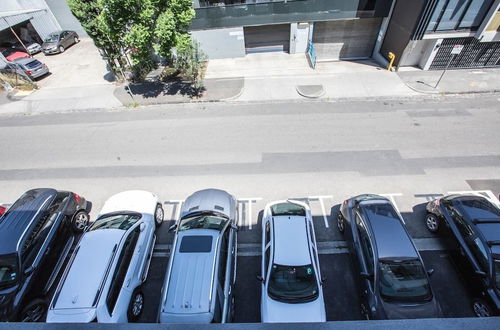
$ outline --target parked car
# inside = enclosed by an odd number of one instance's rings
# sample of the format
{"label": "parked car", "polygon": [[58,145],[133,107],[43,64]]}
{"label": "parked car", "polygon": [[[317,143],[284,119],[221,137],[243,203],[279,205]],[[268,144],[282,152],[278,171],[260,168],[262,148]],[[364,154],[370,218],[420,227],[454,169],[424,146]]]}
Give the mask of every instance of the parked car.
{"label": "parked car", "polygon": [[36,43],[30,43],[26,45],[26,49],[30,55],[32,55],[38,53],[42,51],[42,46],[40,44]]}
{"label": "parked car", "polygon": [[500,315],[500,208],[491,201],[483,196],[470,194],[471,195],[449,195],[427,203],[426,225],[429,232],[441,232],[448,243],[452,243],[449,247],[456,262],[457,267],[467,282],[473,298],[472,308],[476,316],[481,317]]}
{"label": "parked car", "polygon": [[15,60],[18,59],[24,58],[28,58],[30,57],[26,52],[18,50],[14,48],[6,48],[2,47],[1,49],[0,47],[0,51],[5,58],[10,62]]}
{"label": "parked car", "polygon": [[163,222],[163,208],[156,195],[145,191],[126,191],[113,196],[106,201],[98,217],[86,231],[76,248],[75,252],[66,269],[50,305],[46,322],[83,323],[96,321],[102,323],[121,323],[138,320],[144,308],[144,296],[141,289],[142,283],[146,280],[155,242],[155,228]]}
{"label": "parked car", "polygon": [[233,196],[223,190],[207,189],[196,192],[187,198],[183,205],[179,222],[170,228],[175,231],[175,235],[167,271],[162,290],[158,316],[158,323],[223,323],[232,321],[234,313],[234,286],[236,277],[237,217],[237,201]]}
{"label": "parked car", "polygon": [[306,204],[296,201],[289,200],[269,203],[265,208],[262,223],[262,252],[261,275],[257,277],[261,284],[261,322],[326,322],[326,317],[322,286],[324,281],[321,277],[317,245],[310,208]]}
{"label": "parked car", "polygon": [[54,32],[48,35],[48,36],[44,41],[42,45],[42,49],[45,55],[49,54],[62,53],[70,46],[79,42],[79,38],[78,34],[74,31],[69,31],[65,30],[65,31]]}
{"label": "parked car", "polygon": [[33,189],[23,194],[7,211],[0,219],[0,321],[43,321],[47,310],[47,301],[75,239],[75,234],[79,234],[88,223],[91,203],[75,193],[50,189]]}
{"label": "parked car", "polygon": [[49,73],[49,68],[43,63],[33,58],[21,58],[7,64],[7,68],[19,74],[27,76],[31,79],[35,79],[43,76]]}
{"label": "parked car", "polygon": [[343,233],[348,243],[351,253],[361,299],[361,314],[368,319],[434,318],[441,317],[441,309],[434,295],[430,284],[429,276],[434,270],[426,270],[422,259],[413,242],[399,213],[387,198],[376,195],[365,194],[351,198],[343,202],[337,217],[339,231]]}

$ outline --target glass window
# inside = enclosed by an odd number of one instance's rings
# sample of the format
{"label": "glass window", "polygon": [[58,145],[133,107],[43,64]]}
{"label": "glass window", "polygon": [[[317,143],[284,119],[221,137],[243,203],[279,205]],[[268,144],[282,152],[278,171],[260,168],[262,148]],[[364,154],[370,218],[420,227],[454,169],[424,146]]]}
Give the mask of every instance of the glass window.
{"label": "glass window", "polygon": [[97,230],[102,229],[116,229],[127,230],[133,226],[140,218],[141,220],[141,215],[137,214],[116,214],[114,215],[105,215],[97,219],[92,225],[89,229],[89,231]]}
{"label": "glass window", "polygon": [[478,27],[481,23],[486,13],[490,7],[493,0],[472,0],[470,5],[467,11],[460,24],[459,28],[467,28]]}
{"label": "glass window", "polygon": [[268,287],[268,294],[272,299],[288,303],[313,301],[318,297],[319,293],[314,269],[312,265],[298,266],[289,266],[274,264],[272,266]]}
{"label": "glass window", "polygon": [[35,68],[42,65],[42,63],[37,60],[34,60],[26,64],[27,67],[31,69]]}
{"label": "glass window", "polygon": [[[356,220],[357,228],[361,245],[362,252],[366,265],[366,270],[370,275],[374,275],[374,263],[373,248],[369,238],[367,230],[364,224],[358,215],[356,215]],[[373,277],[371,281],[373,285]]]}
{"label": "glass window", "polygon": [[59,34],[51,34],[43,41],[47,43],[52,42],[57,42],[59,39]]}
{"label": "glass window", "polygon": [[221,246],[219,258],[219,271],[218,276],[219,282],[222,288],[224,288],[225,279],[226,275],[226,271],[228,251],[227,247],[228,241],[229,230],[226,229],[226,230],[221,240]]}
{"label": "glass window", "polygon": [[305,216],[305,208],[300,205],[294,203],[286,202],[285,203],[281,203],[273,205],[271,208],[271,212],[273,216]]}
{"label": "glass window", "polygon": [[464,239],[474,234],[472,230],[468,224],[465,221],[462,216],[462,215],[456,208],[449,205],[445,205],[458,230]]}
{"label": "glass window", "polygon": [[181,219],[178,230],[181,231],[192,229],[213,229],[218,231],[222,230],[228,221],[228,219],[224,217],[211,214],[199,214]]}
{"label": "glass window", "polygon": [[411,259],[398,261],[394,260],[384,260],[380,261],[380,290],[382,298],[389,301],[418,301],[429,300],[431,296],[430,286],[422,264],[419,259]]}
{"label": "glass window", "polygon": [[267,272],[270,260],[270,247],[268,247],[265,252],[264,267],[264,272],[263,277],[265,278],[267,276]]}
{"label": "glass window", "polygon": [[500,290],[500,260],[496,259],[494,260],[495,274],[495,280],[497,288],[499,288]]}
{"label": "glass window", "polygon": [[206,253],[211,252],[212,248],[212,236],[204,235],[198,235],[194,236],[185,236],[182,238],[179,250],[180,253]]}
{"label": "glass window", "polygon": [[466,199],[468,200],[461,199],[460,202],[464,210],[468,216],[472,219],[495,219],[500,218],[500,209],[491,204],[486,198],[476,198]]}
{"label": "glass window", "polygon": [[270,222],[268,221],[265,226],[265,242],[264,247],[267,246],[267,245],[270,241]]}
{"label": "glass window", "polygon": [[428,31],[433,31],[435,30],[438,23],[438,19],[440,18],[441,13],[444,9],[444,7],[446,4],[447,0],[439,0],[439,2],[437,4],[427,28]]}
{"label": "glass window", "polygon": [[127,238],[124,244],[115,268],[106,300],[106,304],[108,308],[109,313],[112,314],[127,273],[130,262],[132,258],[133,254],[140,232],[139,228],[136,228]]}
{"label": "glass window", "polygon": [[465,10],[468,1],[460,0],[450,0],[439,23],[438,22],[437,30],[439,31],[450,30],[454,30],[460,19],[464,10]]}
{"label": "glass window", "polygon": [[10,254],[8,255],[4,255],[0,256],[0,289],[7,288],[13,286],[17,281],[18,277],[17,254]]}
{"label": "glass window", "polygon": [[482,271],[487,272],[488,272],[488,256],[486,250],[481,240],[477,237],[473,240],[467,240],[467,244],[478,263],[478,264]]}

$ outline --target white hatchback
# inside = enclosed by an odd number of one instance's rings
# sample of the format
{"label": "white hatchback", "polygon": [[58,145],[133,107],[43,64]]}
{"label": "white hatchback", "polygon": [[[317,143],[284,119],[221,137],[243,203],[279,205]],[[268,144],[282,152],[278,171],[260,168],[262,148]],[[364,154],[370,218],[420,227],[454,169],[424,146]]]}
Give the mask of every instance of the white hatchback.
{"label": "white hatchback", "polygon": [[47,322],[59,322],[72,323],[87,322],[120,323],[137,320],[141,315],[144,305],[144,296],[141,290],[141,284],[146,280],[155,242],[155,228],[163,222],[163,208],[156,195],[145,191],[127,191],[115,195],[107,200],[96,221],[89,226],[78,244],[73,255],[68,264],[48,310]]}
{"label": "white hatchback", "polygon": [[326,317],[317,247],[310,208],[305,204],[297,201],[288,200],[269,203],[265,208],[262,224],[262,256],[261,275],[258,279],[262,282],[261,305],[261,322],[326,322]]}

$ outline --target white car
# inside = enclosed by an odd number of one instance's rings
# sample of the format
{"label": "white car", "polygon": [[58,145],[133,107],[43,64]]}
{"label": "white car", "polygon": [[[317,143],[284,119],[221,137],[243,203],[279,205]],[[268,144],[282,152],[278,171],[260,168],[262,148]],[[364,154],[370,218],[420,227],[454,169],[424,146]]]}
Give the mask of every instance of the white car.
{"label": "white car", "polygon": [[261,305],[261,322],[326,322],[326,317],[319,263],[317,246],[310,209],[306,204],[296,201],[289,200],[273,202],[265,206],[262,224],[262,257],[261,276],[257,278],[262,282]]}
{"label": "white car", "polygon": [[106,201],[96,221],[89,226],[78,244],[72,257],[69,262],[50,305],[47,316],[47,322],[81,323],[85,322],[120,323],[137,320],[141,315],[144,304],[144,296],[141,290],[141,284],[146,280],[155,242],[155,228],[163,222],[163,208],[156,195],[145,191],[126,191],[113,196]]}

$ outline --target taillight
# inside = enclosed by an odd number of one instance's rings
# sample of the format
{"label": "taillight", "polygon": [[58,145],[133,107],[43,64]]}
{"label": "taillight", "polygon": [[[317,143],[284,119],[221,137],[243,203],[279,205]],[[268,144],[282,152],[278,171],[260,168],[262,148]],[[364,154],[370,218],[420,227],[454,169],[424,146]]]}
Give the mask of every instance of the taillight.
{"label": "taillight", "polygon": [[73,195],[77,203],[80,203],[81,199],[81,198],[78,194],[74,193],[73,194]]}
{"label": "taillight", "polygon": [[0,216],[4,214],[6,210],[6,208],[2,206],[0,206]]}
{"label": "taillight", "polygon": [[344,200],[343,203],[343,205],[347,205],[348,201],[349,200]]}
{"label": "taillight", "polygon": [[435,205],[437,206],[441,205],[440,204],[441,199],[439,198],[435,200]]}
{"label": "taillight", "polygon": [[32,71],[28,70],[24,71],[29,75],[33,74],[32,73]]}

